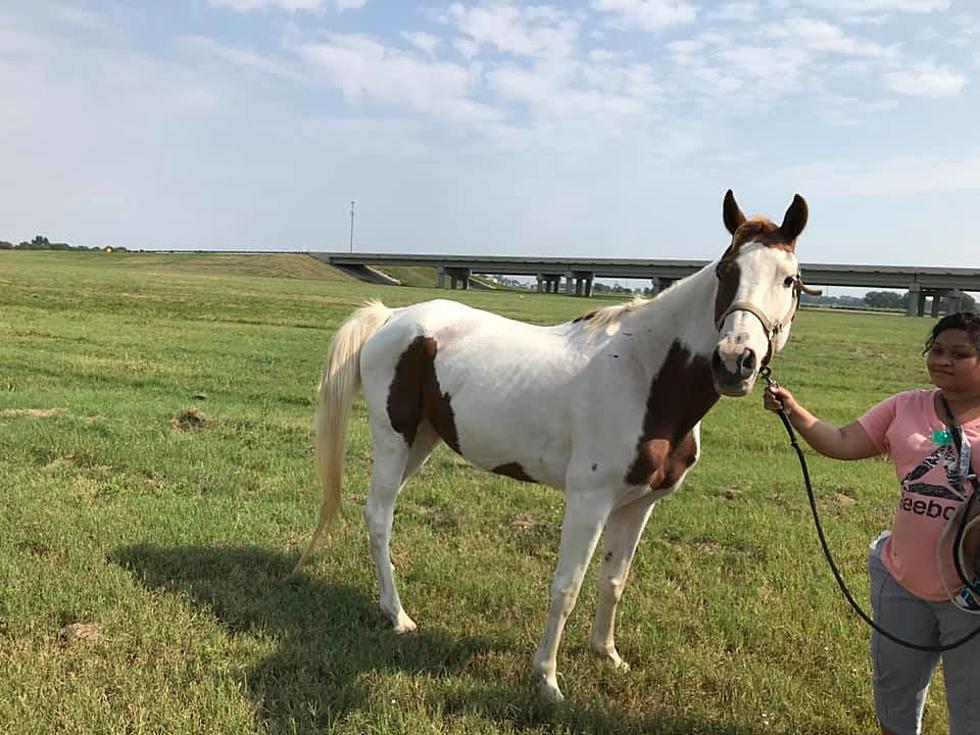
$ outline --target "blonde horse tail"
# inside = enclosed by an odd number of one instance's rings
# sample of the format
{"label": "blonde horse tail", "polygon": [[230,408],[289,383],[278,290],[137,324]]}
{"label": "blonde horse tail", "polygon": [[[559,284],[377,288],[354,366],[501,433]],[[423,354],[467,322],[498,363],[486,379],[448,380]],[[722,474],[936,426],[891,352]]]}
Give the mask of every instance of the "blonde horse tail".
{"label": "blonde horse tail", "polygon": [[318,522],[309,545],[297,563],[294,571],[298,570],[322,544],[325,535],[333,525],[341,509],[341,484],[344,461],[348,418],[355,398],[361,386],[360,355],[364,345],[385,323],[392,312],[379,301],[371,299],[340,326],[333,339],[323,368],[317,394],[315,453],[315,466],[322,493]]}

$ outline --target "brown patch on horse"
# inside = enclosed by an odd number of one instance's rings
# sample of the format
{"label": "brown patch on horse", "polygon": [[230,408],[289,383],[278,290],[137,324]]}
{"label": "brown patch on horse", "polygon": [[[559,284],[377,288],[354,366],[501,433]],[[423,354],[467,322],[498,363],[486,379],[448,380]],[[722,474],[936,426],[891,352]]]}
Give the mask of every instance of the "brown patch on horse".
{"label": "brown patch on horse", "polygon": [[669,488],[675,484],[686,469],[694,463],[698,450],[691,430],[719,398],[712,381],[709,360],[692,353],[675,340],[656,377],[652,380],[635,458],[626,475],[626,482],[632,485],[648,485],[653,489]]}
{"label": "brown patch on horse", "polygon": [[528,475],[520,464],[516,462],[510,462],[494,467],[491,471],[494,473],[504,475],[523,482],[536,483],[534,479]]}
{"label": "brown patch on horse", "polygon": [[437,341],[433,337],[418,336],[406,349],[397,362],[388,395],[387,410],[393,428],[402,435],[409,446],[413,444],[420,423],[423,418],[431,423],[439,435],[455,452],[460,453],[458,438],[450,396],[441,390],[435,370],[435,359],[438,349]]}
{"label": "brown patch on horse", "polygon": [[594,318],[598,310],[593,310],[588,312],[573,319],[572,324],[590,320]]}
{"label": "brown patch on horse", "polygon": [[795,238],[789,239],[781,227],[776,225],[768,219],[761,217],[757,217],[747,220],[738,227],[733,235],[731,245],[724,255],[722,260],[736,257],[741,247],[746,244],[753,242],[757,242],[766,246],[783,249],[789,252],[793,252],[795,248]]}
{"label": "brown patch on horse", "polygon": [[735,258],[727,259],[723,258],[716,268],[716,275],[719,281],[716,293],[714,312],[714,321],[716,325],[734,301],[740,281],[740,268]]}

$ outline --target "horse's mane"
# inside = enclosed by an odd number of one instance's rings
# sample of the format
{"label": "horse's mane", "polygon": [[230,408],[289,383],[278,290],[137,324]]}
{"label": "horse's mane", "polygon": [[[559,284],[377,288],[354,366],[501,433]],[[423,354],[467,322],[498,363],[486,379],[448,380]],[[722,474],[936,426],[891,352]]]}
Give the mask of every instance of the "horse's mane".
{"label": "horse's mane", "polygon": [[594,310],[576,318],[572,323],[581,322],[586,332],[592,334],[599,332],[618,322],[625,314],[635,311],[653,300],[636,295],[631,301]]}

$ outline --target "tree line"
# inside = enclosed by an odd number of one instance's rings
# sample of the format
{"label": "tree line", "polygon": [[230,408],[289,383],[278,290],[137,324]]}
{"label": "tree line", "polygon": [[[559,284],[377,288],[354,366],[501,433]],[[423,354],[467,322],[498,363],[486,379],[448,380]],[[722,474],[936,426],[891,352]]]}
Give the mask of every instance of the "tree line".
{"label": "tree line", "polygon": [[60,242],[50,242],[48,238],[42,235],[38,235],[29,241],[25,241],[15,244],[4,240],[0,240],[0,250],[41,250],[64,251],[85,251],[96,252],[106,250],[111,250],[115,252],[127,252],[126,247],[119,247],[105,248],[97,246],[78,246]]}

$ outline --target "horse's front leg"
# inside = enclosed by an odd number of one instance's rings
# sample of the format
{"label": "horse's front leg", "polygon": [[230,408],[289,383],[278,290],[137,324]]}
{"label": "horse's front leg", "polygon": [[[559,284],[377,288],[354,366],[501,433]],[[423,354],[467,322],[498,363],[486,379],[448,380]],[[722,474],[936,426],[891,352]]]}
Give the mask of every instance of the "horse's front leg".
{"label": "horse's front leg", "polygon": [[566,504],[562,529],[558,564],[552,585],[549,615],[542,638],[533,659],[533,666],[541,696],[557,703],[563,699],[557,680],[557,653],[565,624],[575,605],[584,575],[595,548],[611,505],[608,491],[592,491],[584,492],[566,489]]}
{"label": "horse's front leg", "polygon": [[615,645],[614,635],[616,608],[624,590],[637,545],[655,502],[656,497],[654,493],[647,494],[614,510],[609,516],[605,528],[603,561],[598,577],[598,599],[589,646],[596,654],[610,662],[614,667],[628,669],[628,664],[620,657]]}

